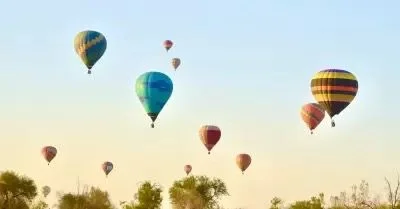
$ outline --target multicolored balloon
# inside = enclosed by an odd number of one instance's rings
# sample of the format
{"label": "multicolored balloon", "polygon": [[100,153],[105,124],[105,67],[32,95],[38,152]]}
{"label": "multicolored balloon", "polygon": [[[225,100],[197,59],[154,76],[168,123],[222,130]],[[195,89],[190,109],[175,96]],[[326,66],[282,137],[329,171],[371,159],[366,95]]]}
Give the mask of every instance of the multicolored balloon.
{"label": "multicolored balloon", "polygon": [[172,61],[172,65],[175,70],[180,66],[181,62],[180,58],[173,58]]}
{"label": "multicolored balloon", "polygon": [[300,114],[303,120],[306,124],[310,130],[311,134],[313,134],[313,130],[317,127],[324,118],[325,116],[325,110],[322,106],[317,103],[309,103],[304,105],[303,105],[301,109],[301,113]]}
{"label": "multicolored balloon", "polygon": [[185,165],[184,168],[185,173],[188,175],[192,170],[192,166],[190,165]]}
{"label": "multicolored balloon", "polygon": [[113,169],[113,164],[110,162],[107,161],[102,164],[102,169],[106,176],[107,178],[108,176],[108,175]]}
{"label": "multicolored balloon", "polygon": [[358,82],[355,76],[351,73],[345,70],[335,69],[327,69],[319,72],[315,74],[311,81],[311,90],[314,97],[317,102],[325,109],[332,120],[332,127],[335,127],[335,123],[333,120],[333,116],[337,115],[347,107],[352,101],[355,97],[358,91]]}
{"label": "multicolored balloon", "polygon": [[220,139],[221,137],[221,131],[219,128],[219,127],[212,125],[205,125],[201,127],[199,131],[199,135],[202,142],[207,149],[208,150],[208,154],[210,154],[210,152]]}
{"label": "multicolored balloon", "polygon": [[152,121],[151,127],[154,128],[154,123],[160,113],[172,94],[173,90],[173,83],[171,79],[166,75],[160,72],[151,71],[143,74],[138,77],[136,81],[135,90],[136,88],[136,93],[144,108],[146,112]]}
{"label": "multicolored balloon", "polygon": [[42,148],[41,152],[43,156],[48,163],[48,166],[53,159],[54,159],[57,154],[57,149],[55,147],[51,146],[46,146]]}
{"label": "multicolored balloon", "polygon": [[48,196],[49,193],[50,195],[51,189],[49,186],[43,186],[42,189],[42,193],[45,198]]}
{"label": "multicolored balloon", "polygon": [[243,175],[244,173],[244,172],[250,165],[252,160],[250,156],[250,155],[243,153],[244,154],[240,154],[236,156],[236,163],[239,168],[242,172]]}
{"label": "multicolored balloon", "polygon": [[76,36],[74,40],[74,45],[76,53],[80,56],[81,59],[88,69],[88,74],[91,74],[91,70],[92,68],[95,64],[104,54],[106,50],[107,46],[107,42],[105,36],[99,32],[95,31],[87,30],[85,31],[79,32]]}
{"label": "multicolored balloon", "polygon": [[170,40],[165,40],[163,43],[163,45],[167,52],[172,48],[173,44],[174,43]]}

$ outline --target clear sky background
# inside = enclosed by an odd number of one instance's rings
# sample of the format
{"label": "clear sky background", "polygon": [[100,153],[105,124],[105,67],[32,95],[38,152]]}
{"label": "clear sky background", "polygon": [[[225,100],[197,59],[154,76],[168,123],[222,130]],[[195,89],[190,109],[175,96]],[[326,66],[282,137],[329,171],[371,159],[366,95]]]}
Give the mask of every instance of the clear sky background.
{"label": "clear sky background", "polygon": [[[266,208],[272,196],[279,196],[288,202],[323,192],[337,194],[364,179],[370,182],[373,192],[384,192],[384,176],[394,179],[399,165],[399,139],[398,128],[399,108],[398,89],[400,36],[399,1],[338,0],[334,1],[313,0],[295,1],[290,0],[214,1],[210,0],[194,1],[173,0],[165,1],[88,1],[77,0],[63,1],[2,1],[0,9],[0,54],[0,108],[0,170],[10,169],[34,178],[39,186],[50,185],[54,191],[49,195],[50,203],[56,202],[55,191],[76,192],[78,175],[81,183],[98,186],[110,192],[114,202],[131,199],[140,181],[153,180],[163,185],[166,192],[174,180],[184,177],[183,165],[193,165],[193,174],[222,178],[226,182],[231,195],[222,201],[225,207]],[[305,103],[314,101],[310,91],[310,80],[315,73],[323,68],[341,68],[353,72],[359,80],[359,92],[352,104],[336,118],[337,127],[331,128],[328,116],[320,125],[312,137],[300,118],[299,109]],[[150,121],[135,94],[134,86],[137,76],[151,69],[156,69],[169,75],[174,83],[174,92],[157,121],[155,130],[149,127]],[[105,56],[94,66],[92,77],[86,74],[86,69],[74,51],[73,39],[78,32],[87,29],[101,31],[109,41]],[[198,138],[198,128],[204,124],[216,124],[222,129],[222,137],[209,156]],[[235,164],[235,155],[244,151],[252,156],[253,163],[243,176]],[[54,145],[60,152],[49,167],[42,157],[39,150],[46,145]],[[107,180],[99,167],[104,160],[113,161],[115,168]],[[183,63],[177,72],[173,71],[170,63],[172,57],[180,57]],[[176,44],[168,54],[161,44],[165,39],[172,39]],[[169,201],[165,192],[164,208],[169,208]]]}

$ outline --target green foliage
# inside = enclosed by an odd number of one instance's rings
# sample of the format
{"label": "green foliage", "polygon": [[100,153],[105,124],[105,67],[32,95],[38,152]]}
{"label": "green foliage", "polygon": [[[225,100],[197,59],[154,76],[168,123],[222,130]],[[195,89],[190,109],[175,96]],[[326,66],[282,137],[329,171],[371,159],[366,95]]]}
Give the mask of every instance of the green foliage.
{"label": "green foliage", "polygon": [[297,201],[293,204],[291,204],[289,208],[292,209],[323,209],[324,201],[324,194],[322,193],[320,193],[318,197],[313,196],[310,200]]}
{"label": "green foliage", "polygon": [[171,203],[174,209],[217,209],[221,207],[219,204],[219,199],[224,196],[229,195],[225,183],[221,180],[216,178],[212,179],[206,176],[190,176],[174,182],[173,186],[169,190],[169,194]]}
{"label": "green foliage", "polygon": [[278,198],[279,197],[275,197],[270,201],[271,203],[271,205],[269,209],[281,209],[283,207],[283,203],[282,199]]}
{"label": "green foliage", "polygon": [[[338,195],[330,196],[330,202],[326,206],[323,193],[306,200],[295,201],[285,207],[281,198],[277,197],[272,198],[269,209],[281,209],[285,208],[292,209],[400,209],[400,177],[398,176],[396,184],[392,185],[389,180],[385,178],[387,191],[386,196],[386,202],[380,202],[380,198],[376,196],[372,198],[369,191],[369,184],[365,181],[361,181],[360,185],[353,185],[349,193],[343,191]],[[211,179],[206,176],[190,176],[174,182],[169,191],[170,200],[174,209],[223,209],[219,202],[220,198],[229,195],[225,183],[220,179],[215,178]],[[37,188],[33,180],[25,176],[21,176],[11,171],[0,173],[0,209],[48,209],[49,205],[42,200],[37,199],[38,193]],[[56,205],[58,209],[115,209],[110,200],[108,193],[95,187],[90,187],[90,189],[78,194],[68,193],[59,195],[58,204]],[[120,203],[122,209],[161,209],[161,204],[163,200],[161,193],[163,192],[162,187],[149,181],[144,181],[139,187],[132,201],[128,203],[124,202]]]}
{"label": "green foliage", "polygon": [[160,185],[154,184],[153,184],[149,181],[144,181],[139,187],[137,192],[134,196],[134,200],[129,203],[121,203],[123,209],[159,209],[161,208],[161,204],[163,199],[161,194],[163,190]]}
{"label": "green foliage", "polygon": [[0,174],[0,209],[13,209],[17,208],[20,209],[28,209],[31,202],[37,195],[37,188],[33,180],[29,178],[24,176],[20,176],[14,172],[10,171],[6,171]]}
{"label": "green foliage", "polygon": [[31,209],[46,209],[48,208],[48,204],[41,200],[39,200],[39,201],[33,204],[32,205],[30,208]]}
{"label": "green foliage", "polygon": [[91,187],[89,192],[85,192],[82,194],[74,194],[70,193],[64,194],[59,197],[58,206],[59,209],[114,209],[114,207],[110,201],[108,193],[99,189],[100,188]]}
{"label": "green foliage", "polygon": [[[293,209],[400,209],[400,178],[397,179],[397,184],[394,188],[386,178],[387,190],[387,203],[381,203],[378,195],[373,198],[371,198],[369,191],[369,184],[364,180],[358,185],[353,185],[351,188],[351,192],[348,194],[344,191],[338,195],[330,197],[330,206],[325,206],[324,198],[324,194],[320,193],[317,197],[312,197],[308,200],[296,201],[294,203],[290,204],[288,208]],[[270,209],[278,209],[283,208],[282,204],[282,200],[280,198],[274,197],[271,201]]]}

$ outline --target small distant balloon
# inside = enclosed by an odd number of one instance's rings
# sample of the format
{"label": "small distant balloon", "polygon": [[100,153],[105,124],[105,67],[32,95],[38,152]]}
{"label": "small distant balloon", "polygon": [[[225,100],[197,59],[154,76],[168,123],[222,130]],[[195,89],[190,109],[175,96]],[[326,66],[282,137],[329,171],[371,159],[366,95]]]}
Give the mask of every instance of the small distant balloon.
{"label": "small distant balloon", "polygon": [[192,170],[192,166],[190,165],[185,165],[184,168],[185,173],[188,175]]}
{"label": "small distant balloon", "polygon": [[48,186],[43,186],[42,189],[42,193],[45,198],[50,194],[51,190],[52,189]]}
{"label": "small distant balloon", "polygon": [[172,48],[173,44],[174,43],[170,40],[165,40],[163,43],[163,45],[167,52]]}
{"label": "small distant balloon", "polygon": [[242,154],[237,155],[236,159],[236,163],[238,167],[242,172],[243,175],[244,173],[244,172],[250,165],[252,160],[250,156],[250,155],[244,153]]}
{"label": "small distant balloon", "polygon": [[173,83],[171,79],[166,75],[160,72],[151,71],[143,74],[138,77],[136,81],[135,89],[138,97],[147,114],[152,120],[151,127],[154,128],[154,123],[167,102],[171,96],[173,91]]}
{"label": "small distant balloon", "polygon": [[80,32],[75,36],[74,43],[74,47],[76,52],[79,56],[88,69],[88,74],[91,74],[91,70],[92,68],[96,63],[104,54],[106,50],[107,46],[107,42],[105,36],[99,32],[95,31],[88,30]]}
{"label": "small distant balloon", "polygon": [[173,58],[172,61],[172,65],[175,70],[180,66],[181,62],[180,58]]}
{"label": "small distant balloon", "polygon": [[41,152],[43,156],[48,163],[48,166],[53,159],[54,159],[57,154],[57,149],[55,147],[51,146],[46,146],[42,148]]}
{"label": "small distant balloon", "polygon": [[313,130],[319,125],[324,118],[325,116],[325,110],[322,106],[317,103],[309,103],[302,106],[300,116],[301,114],[302,119],[306,124],[310,130],[311,134],[313,134]]}
{"label": "small distant balloon", "polygon": [[210,154],[210,153],[213,148],[221,138],[221,131],[219,128],[219,127],[212,125],[205,125],[200,128],[199,133],[200,139],[204,145],[207,149],[208,150],[208,154]]}
{"label": "small distant balloon", "polygon": [[106,177],[108,177],[108,175],[113,169],[113,163],[107,161],[103,163],[101,167],[102,167],[103,172],[105,173]]}

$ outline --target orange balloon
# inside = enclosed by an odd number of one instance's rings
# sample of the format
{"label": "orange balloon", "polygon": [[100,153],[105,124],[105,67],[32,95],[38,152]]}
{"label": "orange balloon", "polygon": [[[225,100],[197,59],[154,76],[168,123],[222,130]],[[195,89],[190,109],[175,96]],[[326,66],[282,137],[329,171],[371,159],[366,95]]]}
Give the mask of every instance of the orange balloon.
{"label": "orange balloon", "polygon": [[316,103],[310,103],[303,105],[301,109],[301,113],[300,113],[303,120],[306,124],[310,130],[311,134],[313,134],[313,130],[321,123],[325,116],[325,110],[320,104]]}
{"label": "orange balloon", "polygon": [[250,155],[243,153],[242,154],[238,154],[236,157],[236,163],[239,168],[242,172],[243,175],[244,173],[244,172],[250,165],[252,160],[250,156]]}

